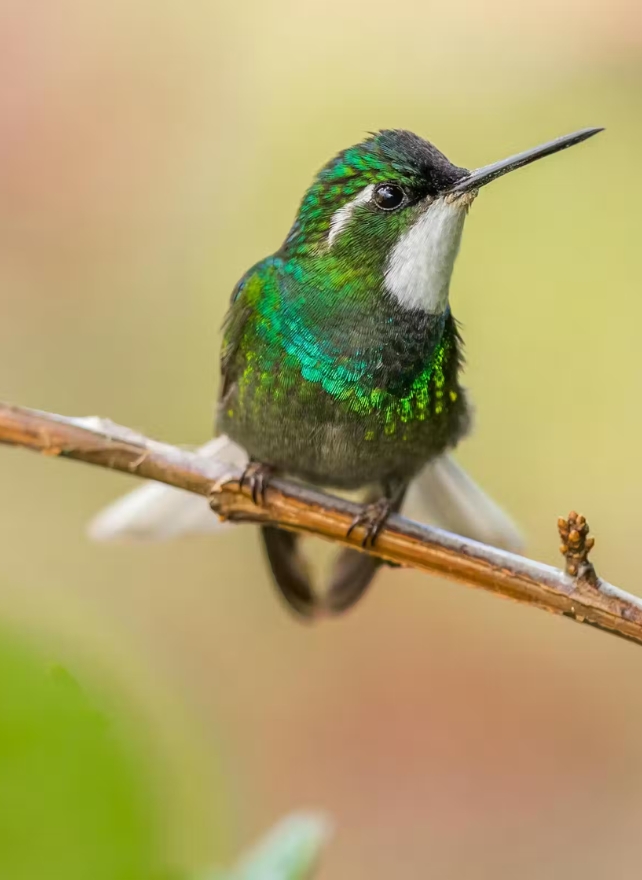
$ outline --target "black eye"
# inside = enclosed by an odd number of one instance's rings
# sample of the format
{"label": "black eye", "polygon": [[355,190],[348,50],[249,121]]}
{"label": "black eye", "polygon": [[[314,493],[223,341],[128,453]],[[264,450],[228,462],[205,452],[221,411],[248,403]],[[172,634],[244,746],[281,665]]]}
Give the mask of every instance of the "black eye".
{"label": "black eye", "polygon": [[405,193],[402,187],[397,184],[391,183],[378,184],[373,195],[373,201],[378,208],[385,211],[392,211],[400,207],[405,201]]}

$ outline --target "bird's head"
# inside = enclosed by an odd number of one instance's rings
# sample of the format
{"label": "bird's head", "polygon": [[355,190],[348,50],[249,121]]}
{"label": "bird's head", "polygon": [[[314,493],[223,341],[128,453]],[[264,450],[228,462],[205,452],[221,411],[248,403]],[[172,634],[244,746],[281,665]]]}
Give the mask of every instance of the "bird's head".
{"label": "bird's head", "polygon": [[340,267],[337,278],[362,274],[378,279],[382,288],[405,308],[441,313],[447,308],[449,283],[467,211],[482,186],[514,169],[586,139],[602,129],[585,129],[472,172],[453,164],[431,143],[410,132],[402,130],[385,130],[340,153],[323,167],[302,200],[296,220],[281,251],[289,258],[307,259],[331,258],[333,264]]}

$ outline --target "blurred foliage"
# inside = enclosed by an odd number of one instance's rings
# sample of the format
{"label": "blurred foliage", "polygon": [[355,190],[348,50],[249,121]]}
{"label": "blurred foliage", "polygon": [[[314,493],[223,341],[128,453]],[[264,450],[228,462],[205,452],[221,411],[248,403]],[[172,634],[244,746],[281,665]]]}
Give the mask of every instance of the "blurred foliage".
{"label": "blurred foliage", "polygon": [[281,822],[262,839],[249,854],[242,859],[230,873],[211,875],[207,880],[306,880],[311,876],[318,861],[321,849],[329,834],[328,820],[320,815],[299,813],[288,817]]}
{"label": "blurred foliage", "polygon": [[[111,723],[63,667],[46,668],[40,655],[0,632],[0,878],[14,880],[188,880],[188,876],[158,869],[160,858],[153,828],[154,812],[132,749],[115,734]],[[329,832],[328,820],[317,814],[296,814],[280,822],[230,873],[209,875],[209,880],[306,880],[310,875]]]}
{"label": "blurred foliage", "polygon": [[134,757],[114,734],[108,722],[67,672],[59,668],[47,670],[41,658],[2,633],[0,637],[0,877],[15,880],[145,880],[156,877],[149,810]]}

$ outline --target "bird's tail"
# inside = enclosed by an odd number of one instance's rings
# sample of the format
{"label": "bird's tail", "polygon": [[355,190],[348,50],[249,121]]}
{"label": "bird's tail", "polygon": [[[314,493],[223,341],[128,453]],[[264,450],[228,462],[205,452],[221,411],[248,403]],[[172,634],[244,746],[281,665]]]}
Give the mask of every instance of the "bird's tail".
{"label": "bird's tail", "polygon": [[320,614],[340,614],[354,605],[367,589],[383,561],[372,556],[349,548],[342,549],[335,562],[329,587],[325,595],[321,596],[313,589],[308,567],[300,546],[300,535],[270,526],[262,526],[261,531],[265,549],[275,582],[281,594],[292,610],[302,618],[312,619]]}
{"label": "bird's tail", "polygon": [[[305,557],[300,548],[300,535],[269,526],[263,526],[261,530],[267,557],[276,583],[282,595],[293,610],[302,617],[313,618],[320,614],[337,615],[347,610],[357,602],[369,586],[383,561],[371,555],[352,548],[342,548],[334,563],[328,589],[322,596],[313,589]],[[399,511],[405,492],[403,488],[391,505],[391,511]],[[370,496],[365,503],[378,500],[376,496]]]}

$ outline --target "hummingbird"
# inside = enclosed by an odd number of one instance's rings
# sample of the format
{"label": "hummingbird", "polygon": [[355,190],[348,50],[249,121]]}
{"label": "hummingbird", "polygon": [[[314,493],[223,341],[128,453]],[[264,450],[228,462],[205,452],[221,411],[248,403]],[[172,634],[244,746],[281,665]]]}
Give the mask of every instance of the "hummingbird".
{"label": "hummingbird", "polygon": [[[224,443],[237,444],[248,458],[243,477],[258,503],[272,475],[285,475],[322,487],[365,493],[363,509],[349,529],[364,528],[363,548],[372,547],[389,514],[399,511],[410,486],[422,480],[433,508],[447,525],[467,519],[460,531],[476,538],[495,528],[491,541],[515,546],[518,534],[508,519],[455,463],[450,453],[471,428],[471,408],[461,378],[464,345],[449,303],[450,284],[467,213],[482,187],[516,169],[588,139],[604,129],[586,128],[473,171],[456,165],[428,141],[406,130],[382,130],[337,154],[317,174],[301,202],[292,227],[278,250],[249,269],[236,285],[224,324],[216,428],[219,438],[204,448],[203,454],[220,454]],[[261,528],[266,553],[277,587],[292,610],[303,617],[346,611],[361,597],[383,562],[352,547],[339,552],[325,596],[314,591],[296,535],[268,525]],[[122,501],[93,525],[94,536],[104,538],[144,532],[181,531],[178,520],[168,528],[174,505],[161,516],[159,492],[177,493],[166,487],[145,487],[133,494],[149,500],[123,509]],[[157,505],[153,527],[141,522],[141,513]]]}

